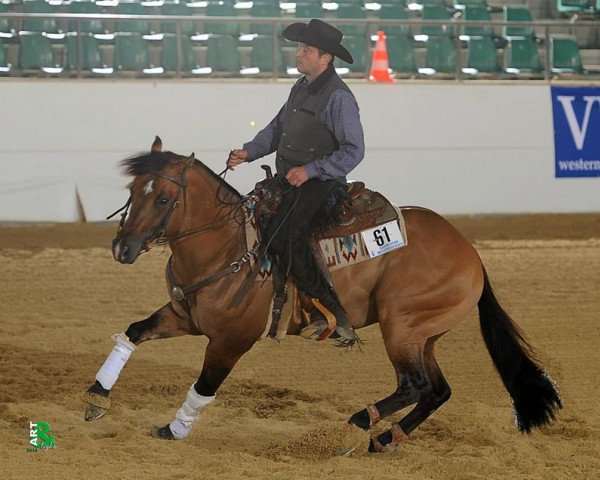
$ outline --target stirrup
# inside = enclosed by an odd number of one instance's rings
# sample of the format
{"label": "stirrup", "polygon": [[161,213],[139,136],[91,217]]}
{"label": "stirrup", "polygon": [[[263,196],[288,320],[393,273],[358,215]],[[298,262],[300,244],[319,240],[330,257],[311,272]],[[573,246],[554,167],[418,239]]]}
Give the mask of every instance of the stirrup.
{"label": "stirrup", "polygon": [[[317,335],[316,330],[312,337],[314,338],[315,336],[317,341],[322,341],[328,338],[335,332],[337,325],[336,318],[333,313],[322,304],[319,300],[315,298],[311,298],[311,301],[314,306],[323,316],[326,322],[325,328]],[[308,329],[310,325],[303,330],[303,331]]]}
{"label": "stirrup", "polygon": [[320,341],[330,338],[336,342],[336,347],[341,348],[349,349],[356,345],[360,347],[363,342],[356,334],[350,324],[351,333],[354,338],[350,338],[340,333],[337,322],[336,316],[316,298],[310,298],[319,315],[318,319],[312,322],[299,333],[304,338]]}

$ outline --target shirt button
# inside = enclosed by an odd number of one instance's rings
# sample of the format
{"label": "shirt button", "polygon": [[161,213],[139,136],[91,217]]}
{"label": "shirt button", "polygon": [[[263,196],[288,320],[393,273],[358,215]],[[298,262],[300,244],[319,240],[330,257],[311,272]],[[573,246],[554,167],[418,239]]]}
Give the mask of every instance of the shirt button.
{"label": "shirt button", "polygon": [[297,112],[297,109],[294,109],[291,111],[296,112]]}
{"label": "shirt button", "polygon": [[282,135],[283,137],[287,136],[287,133],[283,133]]}

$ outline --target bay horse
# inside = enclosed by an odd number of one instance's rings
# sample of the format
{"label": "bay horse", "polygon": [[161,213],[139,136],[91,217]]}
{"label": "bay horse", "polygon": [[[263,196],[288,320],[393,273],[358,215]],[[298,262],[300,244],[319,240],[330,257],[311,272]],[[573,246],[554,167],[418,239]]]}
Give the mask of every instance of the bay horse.
{"label": "bay horse", "polygon": [[[101,417],[110,406],[110,391],[123,367],[136,347],[148,340],[186,335],[205,335],[209,339],[200,376],[190,389],[185,401],[172,422],[151,432],[154,437],[165,439],[181,439],[187,436],[200,411],[214,400],[217,390],[242,356],[259,340],[266,327],[274,288],[255,282],[241,303],[232,307],[232,299],[242,284],[249,267],[244,227],[239,218],[242,195],[195,158],[162,151],[162,142],[157,136],[149,152],[122,161],[126,174],[133,177],[130,194],[112,249],[115,260],[123,264],[131,264],[157,241],[168,242],[172,253],[166,273],[170,301],[147,318],[129,325],[125,332],[114,336],[115,346],[97,375],[96,381],[84,394],[87,421]],[[434,343],[445,333],[464,319],[478,305],[482,335],[492,360],[512,400],[518,429],[527,433],[552,421],[562,402],[554,382],[540,366],[522,332],[498,303],[479,255],[471,244],[441,216],[423,207],[401,208],[409,241],[406,246],[370,260],[332,272],[332,279],[350,321],[356,330],[378,322],[387,354],[397,376],[397,387],[392,394],[353,414],[347,422],[367,431],[380,420],[414,404],[414,408],[388,430],[370,439],[369,452],[392,452],[417,427],[450,398],[451,390],[439,367],[434,354]],[[174,287],[175,279],[178,285],[195,285],[196,289],[186,294]]]}

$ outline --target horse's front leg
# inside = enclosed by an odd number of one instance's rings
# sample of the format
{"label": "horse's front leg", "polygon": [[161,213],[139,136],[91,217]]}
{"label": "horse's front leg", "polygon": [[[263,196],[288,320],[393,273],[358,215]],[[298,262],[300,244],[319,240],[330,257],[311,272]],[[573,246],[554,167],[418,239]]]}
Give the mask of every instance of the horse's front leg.
{"label": "horse's front leg", "polygon": [[207,406],[214,401],[218,389],[243,354],[249,350],[254,342],[247,344],[242,342],[232,343],[211,340],[206,349],[202,371],[198,381],[191,386],[187,394],[186,400],[176,414],[174,419],[171,423],[155,429],[151,431],[151,435],[157,438],[172,440],[182,439],[188,436],[194,423],[198,418],[201,411]]}
{"label": "horse's front leg", "polygon": [[104,415],[110,406],[110,391],[116,382],[121,371],[138,345],[144,341],[161,338],[168,338],[198,332],[192,332],[189,320],[178,315],[168,303],[144,320],[130,324],[126,332],[113,335],[112,338],[115,342],[115,346],[98,372],[94,384],[84,393],[83,398],[86,403],[85,420],[89,421],[97,419]]}

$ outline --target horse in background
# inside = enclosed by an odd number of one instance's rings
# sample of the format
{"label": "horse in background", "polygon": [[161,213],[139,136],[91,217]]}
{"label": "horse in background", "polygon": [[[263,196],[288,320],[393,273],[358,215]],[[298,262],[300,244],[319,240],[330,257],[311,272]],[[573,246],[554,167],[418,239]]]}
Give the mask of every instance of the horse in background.
{"label": "horse in background", "polygon": [[[235,294],[243,283],[250,266],[241,209],[244,198],[231,186],[195,158],[162,151],[162,143],[157,136],[150,152],[123,160],[124,172],[132,177],[130,194],[112,249],[115,260],[129,265],[157,242],[168,242],[172,253],[167,269],[167,286],[171,300],[147,318],[130,324],[124,333],[114,335],[115,346],[84,396],[87,420],[99,419],[110,407],[110,392],[128,358],[141,343],[149,340],[187,335],[205,335],[209,339],[201,372],[171,423],[151,431],[159,439],[183,439],[188,435],[201,410],[214,401],[218,389],[239,360],[261,337],[266,328],[273,294],[272,285],[255,282],[239,305],[232,307]],[[354,413],[348,422],[367,431],[379,421],[409,406],[415,406],[388,430],[371,438],[369,448],[372,453],[392,451],[451,396],[451,390],[435,358],[434,345],[441,336],[464,319],[474,307],[478,307],[482,334],[491,358],[512,400],[519,430],[527,432],[551,422],[562,403],[554,383],[535,359],[530,346],[520,330],[498,303],[479,255],[464,237],[441,216],[427,209],[411,207],[401,209],[410,242],[406,246],[370,260],[332,272],[332,278],[351,323],[357,329],[378,323],[387,354],[397,376],[397,387],[390,395]],[[194,285],[196,289],[184,291],[176,285]]]}

